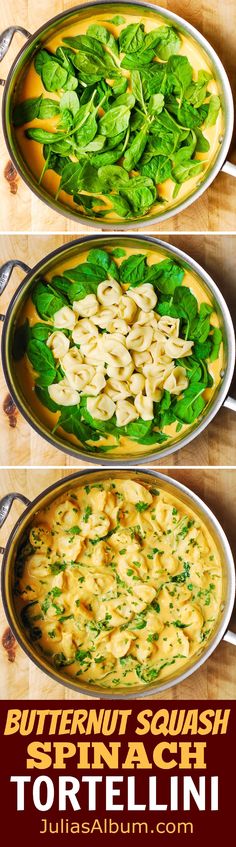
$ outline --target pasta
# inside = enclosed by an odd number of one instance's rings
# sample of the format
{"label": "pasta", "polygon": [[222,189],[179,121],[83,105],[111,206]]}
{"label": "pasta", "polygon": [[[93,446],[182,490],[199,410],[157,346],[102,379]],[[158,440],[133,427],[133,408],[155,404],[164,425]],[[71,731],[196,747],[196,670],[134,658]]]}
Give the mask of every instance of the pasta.
{"label": "pasta", "polygon": [[121,298],[119,302],[119,311],[121,318],[122,318],[128,323],[132,324],[135,319],[135,318],[137,311],[137,307],[135,303],[131,299],[131,298],[124,294]]}
{"label": "pasta", "polygon": [[129,379],[129,378],[132,374],[134,370],[134,364],[132,360],[127,364],[125,365],[119,364],[121,365],[108,364],[107,367],[107,373],[109,377],[122,381],[125,381]]}
{"label": "pasta", "polygon": [[137,411],[143,420],[150,420],[154,417],[153,405],[153,401],[151,397],[143,395],[140,391],[135,398],[134,404]]}
{"label": "pasta", "polygon": [[137,411],[131,403],[127,400],[118,400],[116,406],[116,414],[117,422],[118,426],[126,426],[138,417]]}
{"label": "pasta", "polygon": [[137,286],[139,288],[129,289],[128,296],[132,298],[136,304],[142,311],[146,312],[150,312],[155,306],[157,302],[157,296],[155,292],[152,284],[146,283],[146,284]]}
{"label": "pasta", "polygon": [[80,300],[73,302],[73,310],[77,316],[89,318],[95,315],[98,311],[99,305],[95,294],[89,294]]}
{"label": "pasta", "polygon": [[93,379],[95,375],[95,370],[92,366],[84,364],[78,365],[76,372],[69,370],[65,373],[69,384],[78,391],[82,391],[86,385],[90,383]]}
{"label": "pasta", "polygon": [[199,655],[214,631],[222,601],[222,571],[220,555],[210,531],[200,518],[179,498],[164,489],[158,479],[158,487],[123,476],[112,479],[108,478],[75,487],[58,497],[35,515],[23,545],[16,556],[16,572],[14,595],[18,613],[29,639],[52,667],[64,670],[68,677],[88,685],[99,684],[103,689],[144,687],[184,669],[192,658]]}
{"label": "pasta", "polygon": [[193,346],[193,341],[187,340],[177,337],[171,338],[166,341],[165,347],[165,351],[168,356],[172,359],[181,358],[190,354]]}
{"label": "pasta", "polygon": [[106,394],[111,397],[114,401],[127,398],[130,394],[130,388],[128,384],[124,381],[117,379],[108,378],[106,385]]}
{"label": "pasta", "polygon": [[79,321],[75,326],[73,330],[72,335],[73,341],[81,346],[87,343],[92,339],[98,337],[98,330],[96,326],[88,319],[84,318]]}
{"label": "pasta", "polygon": [[168,364],[164,362],[156,365],[144,365],[144,373],[146,378],[145,383],[145,387],[147,396],[151,397],[153,401],[157,402],[160,398],[160,389],[166,379],[170,374],[173,369],[174,365],[172,363]]}
{"label": "pasta", "polygon": [[110,279],[111,280],[106,280],[98,285],[97,292],[97,297],[100,303],[104,306],[108,307],[114,304],[118,304],[120,299],[122,295],[122,290],[120,284],[116,280]]}
{"label": "pasta", "polygon": [[101,308],[99,309],[97,314],[92,318],[92,322],[101,329],[107,329],[112,320],[116,317],[116,309],[113,305],[108,308]]}
{"label": "pasta", "polygon": [[99,420],[105,421],[110,419],[113,415],[115,411],[115,404],[113,400],[105,395],[100,396],[102,397],[95,397],[94,399],[89,397],[87,403],[87,407],[90,414]]}
{"label": "pasta", "polygon": [[50,334],[47,340],[47,345],[52,351],[56,359],[62,358],[68,351],[70,346],[70,342],[66,335],[62,332],[57,332],[57,331]]}
{"label": "pasta", "polygon": [[78,348],[75,346],[70,348],[68,352],[61,359],[61,366],[65,372],[70,371],[73,373],[76,373],[80,371],[80,367],[83,362],[83,360]]}
{"label": "pasta", "polygon": [[165,336],[178,337],[179,335],[180,320],[178,318],[174,318],[169,316],[165,316],[160,318],[157,328],[159,332],[163,333]]}
{"label": "pasta", "polygon": [[51,384],[48,388],[48,392],[51,399],[57,404],[62,406],[79,405],[80,401],[80,395],[78,391],[68,382],[66,378],[57,383]]}
{"label": "pasta", "polygon": [[115,367],[124,366],[128,365],[131,361],[131,357],[129,352],[127,348],[123,342],[123,337],[118,337],[115,334],[111,337],[108,336],[104,338],[105,357],[108,364]]}
{"label": "pasta", "polygon": [[88,382],[84,388],[84,391],[81,392],[89,395],[96,396],[101,392],[106,385],[105,374],[104,376],[104,371],[101,367],[100,371],[98,368],[96,371],[89,382]]}
{"label": "pasta", "polygon": [[126,339],[127,347],[139,352],[143,352],[149,349],[151,344],[153,335],[153,331],[152,327],[135,324]]}
{"label": "pasta", "polygon": [[129,393],[133,394],[135,397],[138,393],[142,392],[145,386],[145,379],[143,374],[137,373],[133,373],[130,378],[129,383]]}
{"label": "pasta", "polygon": [[54,318],[54,326],[57,328],[63,328],[71,330],[75,327],[76,319],[74,312],[69,306],[64,306],[56,312],[55,311]]}
{"label": "pasta", "polygon": [[188,385],[188,381],[186,377],[186,372],[185,368],[179,366],[174,368],[167,378],[163,384],[164,389],[168,391],[172,394],[176,394],[177,395],[181,393]]}

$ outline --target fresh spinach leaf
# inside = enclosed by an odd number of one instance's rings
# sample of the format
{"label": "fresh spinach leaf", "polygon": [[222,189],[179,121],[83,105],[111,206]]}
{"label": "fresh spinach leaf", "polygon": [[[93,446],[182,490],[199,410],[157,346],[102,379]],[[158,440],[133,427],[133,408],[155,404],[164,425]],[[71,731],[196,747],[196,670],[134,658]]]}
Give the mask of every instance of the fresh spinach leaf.
{"label": "fresh spinach leaf", "polygon": [[164,294],[172,295],[176,291],[178,287],[180,287],[184,277],[184,269],[175,261],[171,259],[165,259],[157,264],[149,266],[148,270],[145,277],[145,282],[150,282]]}
{"label": "fresh spinach leaf", "polygon": [[47,377],[48,376],[49,381],[44,383],[44,385],[53,383],[53,377],[51,380],[51,373],[55,373],[55,361],[52,352],[48,346],[42,341],[35,339],[30,339],[27,346],[27,355],[35,371]]}
{"label": "fresh spinach leaf", "polygon": [[116,15],[111,19],[109,19],[109,23],[113,23],[115,26],[119,26],[126,22],[124,17],[120,15]]}
{"label": "fresh spinach leaf", "polygon": [[125,185],[120,189],[120,193],[123,198],[127,200],[132,209],[135,214],[144,215],[149,209],[157,197],[157,193],[156,188],[151,179],[147,177],[136,176]]}
{"label": "fresh spinach leaf", "polygon": [[36,385],[35,390],[36,395],[41,403],[45,407],[50,411],[54,413],[58,412],[59,411],[59,407],[51,398],[49,394],[48,389],[47,387],[41,387],[38,385]]}
{"label": "fresh spinach leaf", "polygon": [[219,356],[220,346],[222,342],[222,338],[223,338],[221,330],[218,328],[214,328],[212,334],[211,338],[212,340],[212,348],[211,353],[209,358],[210,362],[214,362],[218,357]]}
{"label": "fresh spinach leaf", "polygon": [[12,116],[13,125],[16,127],[20,127],[34,119],[39,117],[40,106],[42,102],[43,94],[38,97],[30,98],[22,101],[14,106]]}
{"label": "fresh spinach leaf", "polygon": [[173,408],[176,418],[184,423],[191,425],[201,414],[206,404],[202,395],[205,388],[205,384],[198,382],[196,383],[192,382],[185,391],[182,399],[176,401]]}
{"label": "fresh spinach leaf", "polygon": [[[110,276],[114,279],[119,280],[119,270],[117,264],[113,260],[110,253],[105,250],[98,248],[94,248],[88,252],[87,262],[90,264],[101,267],[104,271],[103,280]],[[113,253],[114,256],[114,250]]]}
{"label": "fresh spinach leaf", "polygon": [[51,333],[53,329],[52,325],[44,323],[35,323],[30,329],[30,337],[41,341],[45,341]]}
{"label": "fresh spinach leaf", "polygon": [[190,323],[196,316],[198,311],[198,305],[196,297],[192,293],[188,287],[184,286],[176,286],[173,297],[173,304],[177,311],[179,316],[183,318]]}
{"label": "fresh spinach leaf", "polygon": [[136,23],[134,24],[129,24],[126,28],[121,31],[119,38],[120,49],[122,53],[134,53],[140,50],[144,44],[145,39],[144,28],[143,24]]}
{"label": "fresh spinach leaf", "polygon": [[40,281],[38,281],[35,286],[33,290],[31,295],[32,301],[40,317],[46,320],[48,317],[52,317],[54,313],[67,304],[67,300],[61,295],[58,295],[51,286]]}
{"label": "fresh spinach leaf", "polygon": [[57,91],[62,88],[65,84],[68,75],[66,69],[61,67],[59,64],[52,59],[51,60],[43,64],[42,69],[41,75],[43,84],[47,91]]}
{"label": "fresh spinach leaf", "polygon": [[130,115],[130,110],[128,106],[123,105],[112,108],[106,113],[102,117],[99,122],[99,133],[108,137],[112,137],[123,131],[127,129],[129,123]]}
{"label": "fresh spinach leaf", "polygon": [[123,261],[120,266],[120,276],[121,282],[126,283],[130,285],[134,285],[142,283],[145,275],[146,267],[146,256],[143,254],[133,254]]}
{"label": "fresh spinach leaf", "polygon": [[149,130],[147,125],[144,125],[140,131],[134,138],[131,143],[126,150],[124,155],[123,164],[123,168],[129,172],[135,168],[141,157],[144,151],[148,137]]}
{"label": "fresh spinach leaf", "polygon": [[208,112],[207,115],[205,122],[205,127],[210,127],[214,125],[215,125],[218,115],[219,111],[221,107],[221,103],[220,99],[218,95],[212,95],[210,99]]}
{"label": "fresh spinach leaf", "polygon": [[110,31],[103,26],[98,24],[91,24],[88,28],[87,32],[89,36],[91,36],[99,41],[103,44],[116,56],[118,56],[118,46],[116,40]]}
{"label": "fresh spinach leaf", "polygon": [[79,98],[76,92],[74,91],[65,91],[60,100],[60,109],[61,111],[68,110],[72,113],[73,117],[76,117],[78,113],[80,107],[80,103]]}
{"label": "fresh spinach leaf", "polygon": [[98,169],[98,176],[101,183],[103,193],[107,193],[115,187],[117,189],[126,185],[129,181],[129,177],[126,171],[123,167],[115,165],[111,165],[107,164],[109,165],[104,165]]}

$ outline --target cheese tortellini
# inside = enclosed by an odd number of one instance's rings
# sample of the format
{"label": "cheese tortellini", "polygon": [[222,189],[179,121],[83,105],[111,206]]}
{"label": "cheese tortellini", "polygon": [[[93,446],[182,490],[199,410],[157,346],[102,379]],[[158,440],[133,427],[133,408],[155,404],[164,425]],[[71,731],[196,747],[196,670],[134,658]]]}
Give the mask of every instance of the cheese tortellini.
{"label": "cheese tortellini", "polygon": [[192,350],[193,344],[194,342],[190,340],[186,340],[179,337],[170,337],[166,342],[165,349],[166,353],[169,357],[173,359],[185,357],[190,355]]}
{"label": "cheese tortellini", "polygon": [[63,306],[61,309],[54,313],[54,326],[59,329],[63,329],[64,328],[69,330],[73,330],[76,322],[76,316],[74,312],[71,308],[67,306]]}
{"label": "cheese tortellini", "polygon": [[187,388],[188,384],[188,380],[186,376],[186,369],[180,366],[178,366],[172,370],[172,371],[167,377],[163,385],[164,389],[171,392],[170,393],[178,395],[185,389]]}
{"label": "cheese tortellini", "polygon": [[58,383],[52,384],[48,387],[49,397],[59,406],[68,406],[79,405],[80,401],[80,396],[79,391],[72,387],[70,383],[65,378]]}
{"label": "cheese tortellini", "polygon": [[138,307],[144,311],[144,312],[148,312],[154,308],[157,302],[157,296],[154,289],[152,284],[148,283],[144,284],[132,289],[130,288],[128,292],[128,296],[132,298]]}
{"label": "cheese tortellini", "polygon": [[78,347],[75,346],[70,348],[66,354],[61,358],[61,365],[66,374],[68,372],[76,373],[80,371],[80,367],[83,363],[83,359]]}
{"label": "cheese tortellini", "polygon": [[153,329],[147,325],[143,325],[135,324],[129,333],[126,340],[127,347],[139,352],[143,352],[149,349],[152,341],[153,333]]}
{"label": "cheese tortellini", "polygon": [[116,411],[117,425],[121,427],[121,426],[125,426],[135,420],[138,416],[137,412],[133,405],[127,400],[118,400],[116,406]]}
{"label": "cheese tortellini", "polygon": [[153,401],[151,397],[143,395],[141,392],[136,396],[134,403],[136,409],[140,416],[143,420],[150,420],[152,419],[154,414],[153,409]]}
{"label": "cheese tortellini", "polygon": [[73,301],[73,310],[77,316],[88,318],[92,317],[98,312],[99,306],[97,299],[95,294],[90,294],[78,301]]}
{"label": "cheese tortellini", "polygon": [[47,341],[47,345],[52,351],[55,358],[58,359],[62,358],[68,351],[70,346],[70,342],[68,337],[61,331],[55,331],[48,337]]}
{"label": "cheese tortellini", "polygon": [[[112,479],[103,472],[88,477],[83,485],[76,480],[73,487],[65,491],[35,514],[23,546],[16,557],[14,596],[18,614],[29,640],[51,668],[60,670],[75,682],[90,686],[96,685],[106,690],[137,691],[180,672],[199,655],[216,628],[222,602],[222,568],[220,554],[209,528],[193,510],[162,483],[161,479],[135,473],[129,477],[124,471]],[[122,401],[124,414],[130,404],[126,400]]]}
{"label": "cheese tortellini", "polygon": [[89,342],[91,338],[98,338],[98,330],[92,322],[88,319],[84,318],[79,321],[78,322],[73,330],[72,335],[73,341],[77,344],[81,346]]}
{"label": "cheese tortellini", "polygon": [[110,279],[111,280],[106,280],[98,285],[97,294],[98,301],[104,306],[108,307],[114,304],[118,304],[120,299],[122,295],[122,290],[120,284],[116,280]]}
{"label": "cheese tortellini", "polygon": [[54,315],[54,326],[70,329],[73,346],[70,348],[70,340],[63,332],[55,331],[49,337],[47,343],[55,357],[59,360],[65,376],[59,384],[50,386],[50,396],[63,406],[78,403],[80,394],[87,396],[87,411],[97,421],[110,420],[115,414],[117,427],[123,427],[140,418],[144,421],[151,421],[154,416],[154,403],[159,403],[165,390],[177,397],[188,385],[186,368],[175,365],[175,360],[190,355],[193,343],[180,337],[180,319],[166,315],[160,317],[155,309],[157,305],[157,296],[152,283],[147,283],[125,290],[117,280],[110,278],[98,284],[97,292],[73,302],[73,310],[65,306]]}
{"label": "cheese tortellini", "polygon": [[109,420],[113,415],[115,411],[115,404],[113,400],[104,394],[100,397],[89,397],[87,401],[87,407],[89,414],[93,417],[103,421]]}

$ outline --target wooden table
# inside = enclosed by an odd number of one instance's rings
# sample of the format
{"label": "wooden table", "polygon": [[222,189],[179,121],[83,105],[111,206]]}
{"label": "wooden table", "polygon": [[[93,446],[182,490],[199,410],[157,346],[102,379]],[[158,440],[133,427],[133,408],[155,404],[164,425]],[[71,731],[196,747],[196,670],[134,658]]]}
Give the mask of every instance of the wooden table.
{"label": "wooden table", "polygon": [[[1,697],[8,699],[70,699],[88,699],[52,681],[29,661],[18,645],[16,649],[15,661],[10,663],[2,644],[2,637],[7,627],[5,615],[1,608],[0,613],[0,629]],[[170,700],[193,699],[236,699],[236,689],[235,666],[236,648],[222,641],[214,653],[201,669],[192,675],[184,682],[153,698]],[[227,535],[233,551],[236,551],[236,526],[235,519],[236,497],[236,472],[229,469],[176,469],[167,471],[170,476],[184,483],[204,499],[222,524]],[[15,490],[22,492],[32,499],[46,487],[66,475],[66,470],[17,470],[2,471],[0,489],[2,495]],[[1,546],[6,542],[9,532],[22,512],[22,504],[15,502],[10,515],[1,531]],[[236,627],[236,615],[231,624],[232,629]]]}
{"label": "wooden table", "polygon": [[[13,179],[7,181],[4,173],[9,161],[9,157],[4,140],[1,138],[0,150],[1,160],[1,190],[0,229],[5,232],[78,232],[84,233],[94,231],[89,227],[80,225],[52,211],[32,194],[20,177],[12,175]],[[231,84],[236,102],[236,80],[234,71],[235,53],[236,9],[235,0],[227,0],[226,4],[218,0],[181,0],[153,0],[156,4],[180,15],[197,28],[210,42],[223,62]],[[149,232],[204,231],[233,231],[236,227],[236,184],[233,178],[221,172],[203,196],[185,211],[164,222],[149,227]],[[44,0],[39,3],[34,0],[9,0],[1,6],[1,24],[2,30],[13,24],[21,25],[32,33],[51,17],[71,7],[71,0],[51,0],[50,4]],[[24,43],[22,34],[16,34],[8,52],[1,64],[1,76],[5,79],[15,57]],[[236,146],[234,138],[229,156],[231,161],[236,161]]]}
{"label": "wooden table", "polygon": [[[0,378],[0,389],[3,400],[0,410],[1,437],[0,442],[0,463],[4,465],[20,465],[53,466],[74,465],[79,466],[84,464],[56,449],[48,444],[31,429],[20,413],[6,415],[7,393],[6,385],[2,372]],[[232,314],[236,316],[236,291],[235,284],[236,240],[235,236],[221,236],[174,235],[164,236],[164,240],[170,242],[184,250],[191,255],[213,276],[224,296]],[[236,465],[235,417],[232,411],[221,408],[216,417],[195,441],[170,456],[153,464],[184,465]],[[20,258],[32,266],[49,252],[64,243],[73,240],[68,236],[18,236],[0,236],[1,258],[3,262],[10,258]],[[23,277],[22,271],[16,268],[1,300],[1,312],[4,313],[17,286]],[[236,394],[236,384],[231,388]]]}

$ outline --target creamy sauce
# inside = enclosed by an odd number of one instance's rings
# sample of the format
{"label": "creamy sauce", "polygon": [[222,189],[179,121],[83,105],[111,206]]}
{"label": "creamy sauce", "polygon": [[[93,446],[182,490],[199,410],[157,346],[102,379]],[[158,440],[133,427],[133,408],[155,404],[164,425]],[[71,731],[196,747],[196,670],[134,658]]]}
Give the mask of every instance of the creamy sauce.
{"label": "creamy sauce", "polygon": [[[209,167],[214,161],[220,148],[224,128],[223,123],[222,111],[220,109],[215,126],[204,129],[204,134],[210,145],[209,151],[205,153],[197,153],[195,158],[204,162],[204,167],[201,173],[181,185],[176,200],[172,198],[174,183],[169,179],[157,187],[159,195],[166,204],[154,204],[148,215],[152,214],[161,215],[166,208],[173,207],[191,195],[202,182]],[[51,131],[55,128],[58,118],[41,120],[37,119],[31,121],[26,125],[14,130],[15,135],[24,160],[37,181],[40,179],[45,162],[43,155],[43,146],[35,141],[26,138],[25,128],[36,127]],[[40,77],[35,70],[33,60],[28,66],[20,80],[16,94],[16,102],[21,102],[29,98],[39,96],[43,94],[53,99],[58,99],[56,92],[46,92]],[[178,55],[183,55],[188,58],[193,68],[195,81],[200,70],[212,72],[206,55],[193,39],[181,34],[181,45]],[[88,26],[95,23],[94,15],[86,19],[59,29],[56,35],[45,41],[43,47],[54,53],[64,37],[86,34]],[[48,193],[54,198],[57,194],[61,178],[53,170],[48,170],[43,177],[41,184]],[[157,24],[162,25],[167,23],[164,18],[150,13],[147,18],[142,19],[145,24],[145,31],[149,33]],[[65,206],[69,207],[81,214],[72,197],[61,190],[59,197],[60,202]],[[105,24],[116,37],[125,25],[117,27],[104,21],[104,13],[98,13],[95,21]],[[218,86],[216,80],[212,79],[208,85],[208,91],[212,94],[219,94]],[[135,15],[125,15],[126,24],[138,23],[140,19]],[[120,220],[119,216],[111,211],[105,218],[109,222]],[[102,197],[109,209],[109,199]],[[123,74],[129,77],[129,72],[124,69]]]}
{"label": "creamy sauce", "polygon": [[[19,388],[25,399],[37,422],[42,422],[51,433],[58,420],[60,414],[50,412],[39,400],[35,392],[35,373],[27,357],[25,355],[20,361],[12,363]],[[124,457],[131,454],[138,455],[163,449],[162,445],[142,445],[121,435],[119,446],[111,451],[111,457],[115,458],[120,456]],[[206,389],[203,396],[207,403],[211,401],[222,379],[224,352],[222,343],[221,345],[218,359],[209,365],[209,371],[213,379],[212,387]],[[212,303],[197,275],[186,269],[183,284],[188,286],[197,299],[199,305],[204,302]],[[49,283],[53,276],[62,274],[68,268],[74,267],[86,260],[89,251],[85,251],[54,266],[53,269],[45,274],[45,278]],[[27,318],[31,327],[41,320],[30,298],[27,298],[18,320],[18,324],[22,324]],[[142,252],[147,254],[148,264],[151,265],[166,258],[166,254],[160,250],[143,249],[126,248],[126,257]],[[176,435],[176,422],[164,427],[163,431],[169,438],[164,446],[168,446],[180,439],[190,430],[190,426],[183,424],[180,435]],[[81,450],[81,445],[74,435],[65,432],[59,427],[58,432],[65,442],[69,443]],[[100,440],[100,446],[109,444],[114,447],[114,440],[112,435]],[[217,328],[219,325],[219,318],[215,311],[211,317],[211,321]],[[119,266],[124,257],[115,260]],[[82,449],[89,451],[89,447],[82,445]]]}
{"label": "creamy sauce", "polygon": [[31,525],[26,548],[21,552],[15,591],[17,610],[29,639],[52,667],[65,670],[68,676],[85,684],[96,684],[107,689],[139,686],[165,679],[186,666],[205,646],[216,626],[222,601],[222,570],[220,556],[213,538],[204,522],[180,499],[162,489],[157,480],[151,487],[128,478],[109,480],[74,488],[37,513]]}

